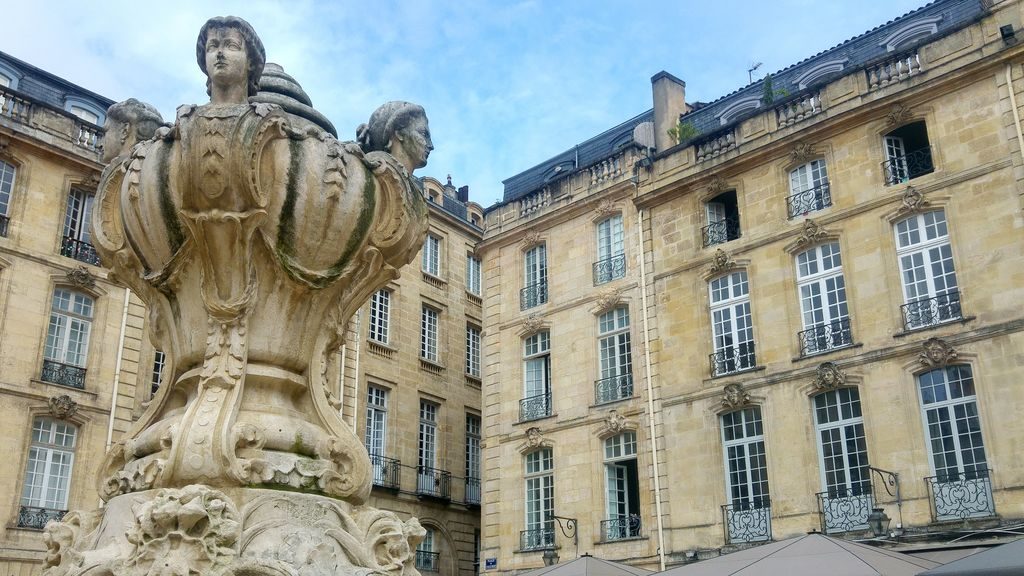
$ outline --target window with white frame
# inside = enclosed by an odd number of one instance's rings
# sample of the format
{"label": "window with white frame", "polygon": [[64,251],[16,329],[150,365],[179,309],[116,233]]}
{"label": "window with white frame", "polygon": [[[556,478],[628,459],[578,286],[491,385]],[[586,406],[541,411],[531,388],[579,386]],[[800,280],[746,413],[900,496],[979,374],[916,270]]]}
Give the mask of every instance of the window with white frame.
{"label": "window with white frame", "polygon": [[593,277],[595,286],[612,280],[624,277],[625,273],[625,266],[623,220],[621,214],[616,214],[599,222],[597,226],[597,254],[598,258],[593,267]]}
{"label": "window with white frame", "polygon": [[425,240],[422,251],[422,271],[436,277],[440,277],[441,249],[441,238],[428,233]]}
{"label": "window with white frame", "polygon": [[367,387],[366,426],[364,445],[371,456],[386,456],[386,436],[388,401],[388,389],[372,385]]}
{"label": "window with white frame", "polygon": [[47,521],[61,518],[53,512],[68,510],[68,490],[73,466],[77,432],[77,428],[72,424],[46,417],[34,418],[32,430],[32,441],[30,446],[21,501],[22,510],[19,516],[18,526],[42,529]]}
{"label": "window with white frame", "polygon": [[714,352],[711,356],[712,376],[718,376],[755,367],[755,355],[747,273],[742,270],[712,280],[709,284],[713,343]]}
{"label": "window with white frame", "polygon": [[787,198],[787,211],[790,218],[820,210],[832,204],[826,165],[823,159],[817,159],[797,167],[790,171],[790,194]]}
{"label": "window with white frame", "polygon": [[98,125],[100,122],[100,116],[95,112],[87,109],[81,106],[71,105],[68,109],[69,112],[77,117],[90,123]]}
{"label": "window with white frame", "polygon": [[471,294],[478,296],[482,296],[481,283],[481,272],[482,264],[481,260],[472,254],[467,254],[467,291]]}
{"label": "window with white frame", "polygon": [[466,332],[466,374],[475,378],[480,378],[481,346],[481,331],[478,327],[471,325],[467,325]]}
{"label": "window with white frame", "polygon": [[702,246],[706,247],[738,239],[741,235],[737,195],[735,190],[730,190],[722,193],[707,201],[705,205],[707,224],[702,230]]}
{"label": "window with white frame", "polygon": [[525,529],[521,538],[521,548],[525,550],[549,548],[554,545],[553,517],[554,511],[554,492],[553,459],[551,449],[545,448],[527,454],[525,458]]}
{"label": "window with white frame", "polygon": [[439,405],[425,400],[420,400],[420,415],[418,445],[418,492],[422,494],[435,494],[439,488],[437,480],[440,471],[436,470],[438,453],[437,438],[437,430]]}
{"label": "window with white frame", "polygon": [[960,296],[944,210],[936,210],[912,216],[896,222],[894,227],[905,303],[902,308],[905,329],[910,330],[929,326],[961,318]]}
{"label": "window with white frame", "polygon": [[438,343],[439,315],[438,311],[428,306],[424,305],[422,308],[421,319],[421,345],[420,354],[421,358],[435,363],[439,362]]}
{"label": "window with white frame", "polygon": [[841,388],[816,395],[813,400],[822,478],[823,491],[819,496],[821,500],[826,532],[842,532],[867,528],[867,515],[873,506],[869,467],[859,393],[856,388]]}
{"label": "window with white frame", "polygon": [[7,225],[6,224],[8,217],[10,204],[14,186],[16,170],[14,165],[4,161],[0,160],[0,236],[6,236]]}
{"label": "window with white frame", "polygon": [[883,142],[886,158],[883,167],[885,174],[885,181],[887,185],[897,185],[934,171],[934,165],[925,121],[919,121],[901,126],[887,133],[883,138]]}
{"label": "window with white frame", "polygon": [[162,384],[164,376],[164,372],[166,365],[166,356],[164,352],[157,349],[154,353],[153,367],[151,373],[151,395],[155,395]]}
{"label": "window with white frame", "polygon": [[524,287],[521,292],[521,309],[524,310],[548,302],[546,244],[539,244],[526,251],[524,255]]}
{"label": "window with white frame", "polygon": [[602,537],[606,540],[618,540],[640,536],[639,486],[638,477],[636,432],[629,431],[606,439],[604,443],[604,456],[606,483],[606,519],[602,524]]}
{"label": "window with white frame", "polygon": [[600,370],[600,377],[596,386],[596,403],[601,404],[631,397],[633,392],[629,311],[627,307],[621,306],[601,314],[598,319],[599,337],[598,341]]}
{"label": "window with white frame", "polygon": [[770,539],[770,499],[763,427],[760,407],[755,406],[723,414],[721,418],[723,453],[725,461],[726,486],[728,503],[724,510],[729,543],[762,541]]}
{"label": "window with white frame", "polygon": [[430,527],[424,527],[425,534],[423,539],[417,547],[415,565],[418,570],[428,572],[439,572],[439,553],[434,551],[434,529]]}
{"label": "window with white frame", "polygon": [[42,380],[83,389],[89,340],[94,308],[94,300],[89,296],[63,288],[55,288],[53,295],[47,337],[44,349],[44,362]]}
{"label": "window with white frame", "polygon": [[72,189],[68,194],[63,231],[63,237],[61,247],[61,255],[73,258],[94,265],[99,265],[99,259],[91,242],[91,234],[90,217],[94,199],[94,194],[78,189]]}
{"label": "window with white frame", "polygon": [[524,384],[523,397],[520,408],[520,421],[526,421],[545,417],[551,415],[550,348],[550,336],[548,331],[541,331],[524,339]]}
{"label": "window with white frame", "polygon": [[392,293],[386,289],[380,289],[373,294],[371,298],[369,320],[368,339],[385,344],[389,343],[390,311]]}
{"label": "window with white frame", "polygon": [[801,305],[803,330],[799,335],[802,356],[818,353],[852,344],[852,339],[840,249],[838,242],[830,242],[809,249],[796,255],[798,293]]}
{"label": "window with white frame", "polygon": [[[3,74],[0,74],[0,87],[10,87],[12,83],[12,79],[7,76]],[[0,102],[2,102],[2,98],[0,98]]]}
{"label": "window with white frame", "polygon": [[480,481],[481,475],[481,420],[479,416],[466,413],[466,464],[465,468],[466,488],[465,499],[467,503],[476,504],[480,503],[481,491]]}

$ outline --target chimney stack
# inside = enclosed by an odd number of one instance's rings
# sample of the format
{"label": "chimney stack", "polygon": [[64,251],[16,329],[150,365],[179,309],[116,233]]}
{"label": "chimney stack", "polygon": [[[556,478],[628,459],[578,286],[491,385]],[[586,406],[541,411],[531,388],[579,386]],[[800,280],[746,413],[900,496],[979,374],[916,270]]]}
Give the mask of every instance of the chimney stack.
{"label": "chimney stack", "polygon": [[651,78],[653,98],[655,147],[659,153],[675,145],[675,141],[668,135],[668,130],[677,125],[680,116],[687,108],[685,101],[685,82],[665,71],[661,71]]}
{"label": "chimney stack", "polygon": [[468,202],[469,187],[470,186],[466,185],[458,188],[458,195],[457,197],[460,202],[464,203]]}

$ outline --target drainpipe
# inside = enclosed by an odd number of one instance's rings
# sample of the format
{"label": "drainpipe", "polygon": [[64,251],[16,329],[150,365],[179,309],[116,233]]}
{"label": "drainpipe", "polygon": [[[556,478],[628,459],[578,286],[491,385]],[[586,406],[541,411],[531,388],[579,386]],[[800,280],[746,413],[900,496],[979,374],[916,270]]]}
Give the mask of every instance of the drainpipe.
{"label": "drainpipe", "polygon": [[1022,131],[1021,122],[1015,97],[1014,91],[1012,87],[1012,64],[1007,63],[1005,69],[1005,73],[1011,107],[1015,124],[1016,134],[1018,140],[1019,150],[1020,154],[1024,157],[1024,134]]}
{"label": "drainpipe", "polygon": [[112,444],[112,440],[116,407],[116,403],[119,391],[120,376],[123,358],[124,343],[126,330],[126,325],[131,293],[129,288],[125,288],[121,325],[115,365],[115,371],[112,394],[105,451],[109,451]]}

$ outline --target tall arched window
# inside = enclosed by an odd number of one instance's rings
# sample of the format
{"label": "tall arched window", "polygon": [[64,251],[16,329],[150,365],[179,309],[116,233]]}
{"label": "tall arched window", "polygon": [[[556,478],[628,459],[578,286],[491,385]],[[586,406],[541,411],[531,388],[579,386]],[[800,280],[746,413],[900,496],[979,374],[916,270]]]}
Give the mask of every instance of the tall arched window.
{"label": "tall arched window", "polygon": [[551,381],[550,336],[548,331],[541,331],[524,339],[523,360],[524,385],[523,396],[520,405],[520,421],[528,421],[546,417],[551,415]]}
{"label": "tall arched window", "polygon": [[764,434],[760,407],[754,406],[722,415],[721,423],[728,503],[725,507],[725,518],[729,543],[760,541],[770,539],[770,502]]}
{"label": "tall arched window", "polygon": [[618,278],[622,278],[625,274],[625,267],[623,221],[621,214],[617,214],[600,221],[597,225],[597,255],[598,259],[593,266],[593,279],[594,285],[602,284]]}
{"label": "tall arched window", "polygon": [[41,377],[44,381],[80,389],[84,389],[89,340],[93,316],[94,300],[89,296],[63,288],[56,288],[53,294]]}
{"label": "tall arched window", "polygon": [[856,388],[841,388],[819,394],[813,399],[816,428],[819,444],[823,490],[818,495],[823,513],[824,527],[826,534],[868,529],[867,516],[871,511],[873,503],[865,435],[859,393]]}
{"label": "tall arched window", "polygon": [[7,162],[0,160],[0,236],[4,237],[8,236],[9,208],[13,191],[16,171],[15,166]]}
{"label": "tall arched window", "polygon": [[600,367],[600,378],[596,384],[596,403],[600,404],[628,398],[633,395],[630,326],[629,310],[625,305],[603,313],[598,319],[599,337],[598,343]]}
{"label": "tall arched window", "polygon": [[754,345],[747,272],[739,271],[712,280],[709,285],[714,354],[710,357],[712,376],[718,376],[755,367]]}
{"label": "tall arched window", "polygon": [[547,264],[546,244],[539,244],[526,251],[524,255],[524,286],[521,292],[521,311],[548,302]]}
{"label": "tall arched window", "polygon": [[525,457],[525,529],[521,534],[520,546],[522,550],[546,549],[554,546],[554,533],[552,516],[554,512],[554,485],[552,449],[546,448],[529,453]]}
{"label": "tall arched window", "polygon": [[960,296],[944,210],[934,210],[897,221],[894,228],[905,303],[902,308],[905,329],[909,330],[931,326],[961,318]]}
{"label": "tall arched window", "polygon": [[602,523],[602,537],[607,541],[639,537],[641,526],[639,500],[639,485],[637,465],[637,449],[636,432],[628,431],[606,439],[604,443],[604,453],[606,484],[606,504],[607,510],[606,519]]}
{"label": "tall arched window", "polygon": [[46,417],[38,417],[33,421],[32,438],[26,469],[18,522],[19,527],[42,529],[48,521],[61,519],[68,508],[68,490],[73,466],[77,432],[77,428],[72,424]]}
{"label": "tall arched window", "polygon": [[796,260],[798,290],[801,306],[803,330],[799,334],[802,356],[818,353],[852,344],[852,339],[840,248],[836,241],[814,247],[798,254]]}

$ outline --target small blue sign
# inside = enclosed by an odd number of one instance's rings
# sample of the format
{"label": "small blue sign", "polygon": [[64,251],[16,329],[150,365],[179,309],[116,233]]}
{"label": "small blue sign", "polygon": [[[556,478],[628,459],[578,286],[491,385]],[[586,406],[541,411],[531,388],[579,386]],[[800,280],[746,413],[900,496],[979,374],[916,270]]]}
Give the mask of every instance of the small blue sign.
{"label": "small blue sign", "polygon": [[497,558],[485,558],[485,570],[492,570],[497,568]]}

